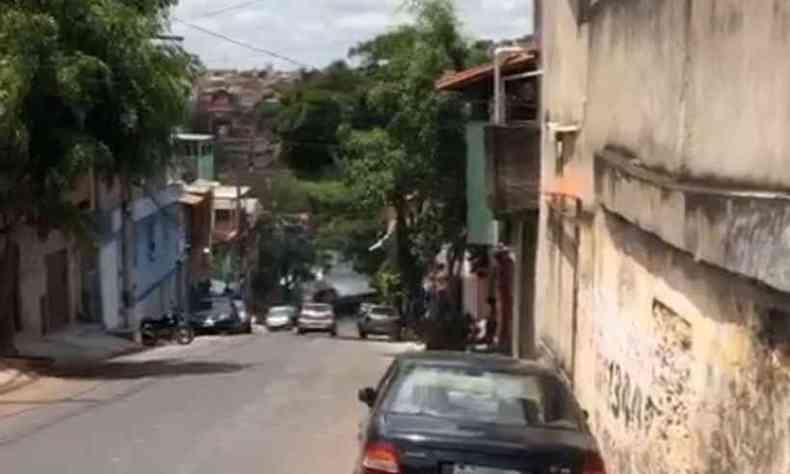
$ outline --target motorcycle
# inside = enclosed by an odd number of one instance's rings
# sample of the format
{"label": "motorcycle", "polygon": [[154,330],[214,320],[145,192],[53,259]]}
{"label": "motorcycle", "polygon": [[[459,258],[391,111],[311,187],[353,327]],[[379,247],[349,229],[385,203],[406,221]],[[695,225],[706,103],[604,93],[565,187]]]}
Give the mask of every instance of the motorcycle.
{"label": "motorcycle", "polygon": [[190,345],[196,336],[193,329],[184,318],[182,313],[179,309],[175,308],[159,318],[146,318],[141,321],[141,331],[142,343],[146,346],[154,346],[162,339],[176,342],[181,345]]}

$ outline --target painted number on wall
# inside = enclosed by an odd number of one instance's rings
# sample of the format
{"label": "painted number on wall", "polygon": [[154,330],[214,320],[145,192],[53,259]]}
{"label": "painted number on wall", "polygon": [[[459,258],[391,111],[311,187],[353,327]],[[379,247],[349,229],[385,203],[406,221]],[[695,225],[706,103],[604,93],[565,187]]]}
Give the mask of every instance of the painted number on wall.
{"label": "painted number on wall", "polygon": [[649,430],[655,418],[661,414],[657,406],[649,395],[645,395],[640,387],[633,382],[628,372],[624,371],[620,365],[615,362],[608,362],[608,407],[611,414],[617,419],[622,420],[627,428],[633,427],[642,430]]}

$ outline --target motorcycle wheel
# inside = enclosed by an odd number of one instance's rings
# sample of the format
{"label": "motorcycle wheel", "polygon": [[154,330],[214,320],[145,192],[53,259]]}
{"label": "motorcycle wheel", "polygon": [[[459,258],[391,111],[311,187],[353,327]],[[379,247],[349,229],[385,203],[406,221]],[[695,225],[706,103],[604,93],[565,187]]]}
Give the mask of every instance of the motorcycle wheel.
{"label": "motorcycle wheel", "polygon": [[176,329],[176,340],[178,344],[182,345],[186,345],[190,344],[194,339],[194,332],[191,328],[185,327],[181,327]]}

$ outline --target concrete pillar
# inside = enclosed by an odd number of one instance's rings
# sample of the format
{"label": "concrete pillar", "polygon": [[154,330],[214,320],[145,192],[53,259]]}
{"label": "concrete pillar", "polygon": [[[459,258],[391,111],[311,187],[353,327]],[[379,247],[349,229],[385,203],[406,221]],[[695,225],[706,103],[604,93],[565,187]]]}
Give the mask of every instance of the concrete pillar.
{"label": "concrete pillar", "polygon": [[521,269],[518,291],[520,295],[519,313],[519,338],[516,348],[519,357],[526,358],[536,358],[535,288],[536,282],[536,273],[539,215],[538,211],[532,211],[527,215],[522,223],[522,227],[520,246],[521,252],[519,263]]}

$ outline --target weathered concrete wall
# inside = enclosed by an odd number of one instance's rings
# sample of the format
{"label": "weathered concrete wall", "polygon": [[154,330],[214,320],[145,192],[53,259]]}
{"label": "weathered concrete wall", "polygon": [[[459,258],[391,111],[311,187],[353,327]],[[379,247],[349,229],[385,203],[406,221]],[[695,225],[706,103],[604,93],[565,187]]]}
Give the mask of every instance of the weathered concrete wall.
{"label": "weathered concrete wall", "polygon": [[711,266],[697,264],[690,255],[679,251],[616,216],[602,212],[595,221],[595,289],[593,293],[594,317],[588,321],[590,344],[578,344],[579,359],[594,363],[576,373],[575,381],[582,404],[591,412],[591,423],[614,473],[689,473],[730,474],[749,472],[776,474],[790,472],[790,361],[765,338],[766,318],[773,307],[786,311],[790,304],[789,296],[772,292]]}
{"label": "weathered concrete wall", "polygon": [[34,228],[26,226],[18,226],[15,238],[20,247],[19,287],[20,291],[20,309],[24,335],[41,336],[43,327],[42,314],[42,298],[47,292],[47,277],[46,256],[51,253],[66,249],[68,254],[69,307],[62,309],[69,321],[73,322],[81,307],[81,293],[82,277],[79,264],[79,258],[73,241],[64,237],[61,232],[51,232],[46,240],[42,241],[38,236]]}
{"label": "weathered concrete wall", "polygon": [[597,200],[599,204],[623,217],[643,229],[655,234],[671,245],[694,255],[697,260],[709,263],[743,276],[758,280],[778,290],[790,293],[790,194],[756,190],[730,189],[683,182],[668,176],[659,174],[635,164],[633,160],[612,150],[603,150],[596,153],[595,166]]}
{"label": "weathered concrete wall", "polygon": [[609,0],[601,2],[589,21],[589,117],[584,121],[594,148],[599,148],[605,144],[616,144],[630,149],[650,167],[663,169],[678,175],[762,187],[790,188],[790,169],[785,162],[790,149],[790,136],[786,132],[790,117],[790,83],[786,79],[790,74],[787,51],[790,46],[790,3],[782,1],[700,0]]}
{"label": "weathered concrete wall", "polygon": [[[573,365],[574,326],[579,310],[585,309],[574,303],[575,296],[574,289],[580,287],[591,261],[585,242],[590,240],[590,233],[584,227],[577,233],[574,225],[566,221],[558,211],[548,204],[550,200],[543,198],[540,204],[535,293],[536,332],[539,340],[549,345],[561,366],[570,373]],[[573,7],[576,2],[560,1],[543,2],[544,14],[544,45],[543,50],[545,75],[542,90],[544,117],[549,122],[559,124],[580,124],[584,122],[586,103],[587,71],[587,26],[578,27],[578,13]],[[578,195],[586,202],[591,202],[593,197],[592,161],[586,159],[585,146],[585,132],[583,128],[576,140],[577,144],[560,177],[557,173],[558,148],[555,138],[550,132],[543,134],[541,173],[542,190]]]}
{"label": "weathered concrete wall", "polygon": [[600,196],[594,190],[594,155],[612,145],[649,168],[670,173],[677,179],[733,190],[733,186],[764,190],[790,188],[790,168],[782,164],[789,140],[785,135],[790,98],[786,54],[790,33],[786,2],[740,2],[733,0],[599,0],[588,22],[580,23],[575,0],[544,1],[544,117],[555,126],[580,125],[558,175],[559,146],[553,133],[544,134],[541,179],[544,190],[578,197],[589,214],[569,215],[570,197],[545,198],[541,204],[536,294],[537,335],[569,376],[581,404],[591,412],[591,425],[607,458],[609,473],[790,473],[790,317],[788,296],[762,285],[772,278],[777,289],[786,271],[770,253],[756,251],[768,240],[783,248],[785,228],[776,227],[776,217],[784,216],[788,206],[777,203],[766,213],[748,199],[729,209],[700,199],[685,200],[654,186],[653,191],[626,189],[609,179]]}
{"label": "weathered concrete wall", "polygon": [[99,244],[98,265],[100,274],[99,285],[101,296],[101,305],[102,321],[105,327],[110,330],[115,330],[120,329],[122,325],[122,321],[120,312],[121,308],[121,297],[120,290],[121,282],[120,278],[121,258],[121,246],[120,239],[115,238]]}

